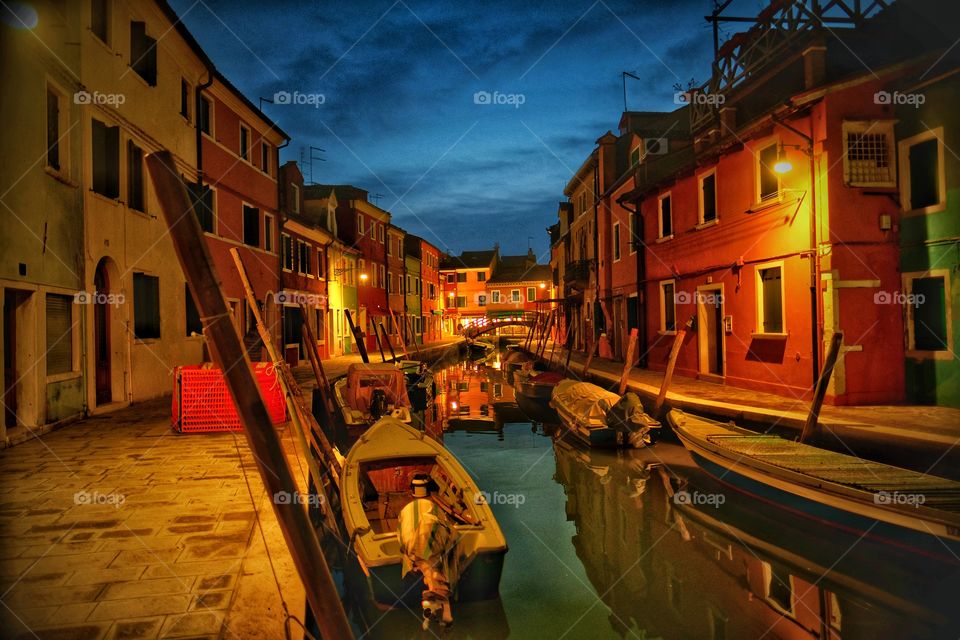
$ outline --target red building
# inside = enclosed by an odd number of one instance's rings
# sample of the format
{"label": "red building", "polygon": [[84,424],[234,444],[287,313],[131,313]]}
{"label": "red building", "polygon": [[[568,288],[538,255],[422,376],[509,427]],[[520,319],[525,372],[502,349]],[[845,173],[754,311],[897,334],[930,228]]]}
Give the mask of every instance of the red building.
{"label": "red building", "polygon": [[[551,299],[552,283],[552,272],[549,265],[537,264],[536,256],[531,249],[526,255],[512,256],[500,256],[491,276],[487,281],[487,314],[490,318],[519,316],[528,311],[544,310],[545,301]],[[517,328],[518,332],[526,333],[526,328]]]}
{"label": "red building", "polygon": [[441,252],[437,247],[425,240],[421,239],[421,269],[422,291],[421,311],[423,316],[423,338],[425,343],[435,342],[440,340],[442,336],[442,293],[439,268]]}
{"label": "red building", "polygon": [[247,306],[244,289],[229,250],[238,248],[259,305],[264,311],[265,319],[276,340],[280,337],[280,313],[273,297],[279,288],[278,257],[278,147],[290,138],[219,73],[215,72],[210,86],[203,87],[196,116],[201,139],[198,164],[203,185],[198,191],[200,203],[196,210],[236,325],[255,358],[261,357],[255,345],[260,340]]}
{"label": "red building", "polygon": [[387,229],[387,285],[388,307],[392,314],[387,316],[385,324],[395,348],[399,348],[401,331],[397,331],[394,325],[394,317],[399,322],[400,317],[404,314],[405,304],[403,282],[405,272],[404,247],[406,232],[397,226],[390,224]]}
{"label": "red building", "polygon": [[386,325],[389,314],[387,287],[387,250],[386,246],[387,228],[390,223],[391,214],[368,201],[368,191],[349,185],[310,185],[306,190],[310,198],[327,197],[332,189],[336,197],[337,205],[336,212],[338,238],[346,245],[359,250],[357,289],[359,316],[353,320],[364,332],[367,351],[372,352],[377,349],[373,326],[382,322]]}

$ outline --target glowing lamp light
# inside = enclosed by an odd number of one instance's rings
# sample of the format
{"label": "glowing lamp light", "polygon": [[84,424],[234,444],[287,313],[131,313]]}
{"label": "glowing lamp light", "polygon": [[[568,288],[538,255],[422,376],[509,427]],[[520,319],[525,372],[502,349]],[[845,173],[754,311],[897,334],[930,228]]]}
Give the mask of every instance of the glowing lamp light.
{"label": "glowing lamp light", "polygon": [[367,281],[369,276],[365,273],[361,273],[359,277],[361,282],[365,282]]}
{"label": "glowing lamp light", "polygon": [[781,147],[778,152],[777,159],[773,167],[774,172],[781,174],[785,174],[792,170],[793,166],[791,162],[786,157],[783,147]]}
{"label": "glowing lamp light", "polygon": [[452,410],[457,410],[458,408],[458,404],[456,401],[452,401],[450,404]]}
{"label": "glowing lamp light", "polygon": [[546,288],[546,284],[543,282],[539,283],[539,289],[544,289]]}
{"label": "glowing lamp light", "polygon": [[11,27],[19,29],[33,29],[38,25],[39,19],[37,10],[31,4],[20,2],[12,2],[7,4],[0,16],[0,20]]}

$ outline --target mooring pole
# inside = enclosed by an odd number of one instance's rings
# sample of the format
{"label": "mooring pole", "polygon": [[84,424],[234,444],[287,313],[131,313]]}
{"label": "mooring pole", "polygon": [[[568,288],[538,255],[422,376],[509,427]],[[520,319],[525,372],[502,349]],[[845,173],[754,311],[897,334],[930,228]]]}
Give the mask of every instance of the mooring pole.
{"label": "mooring pole", "polygon": [[[329,420],[332,420],[334,415],[334,407],[332,401],[332,391],[316,347],[316,339],[310,326],[306,320],[303,324],[303,329],[311,346],[306,350],[314,373],[325,409],[325,414]],[[301,304],[301,312],[305,319],[307,315],[306,304]]]}
{"label": "mooring pole", "polygon": [[[272,424],[241,342],[234,326],[200,226],[172,155],[169,151],[158,151],[147,156],[146,163],[181,266],[204,326],[204,335],[215,363],[221,368],[262,480],[270,496],[284,492],[293,496],[297,489],[279,437]],[[328,637],[350,639],[354,637],[312,524],[302,505],[273,500],[273,506],[280,527],[306,592],[306,596],[322,631]]]}
{"label": "mooring pole", "polygon": [[362,360],[365,363],[369,363],[369,358],[366,347],[362,330],[354,324],[350,310],[344,310],[345,315],[352,334]]}
{"label": "mooring pole", "polygon": [[837,361],[843,337],[843,332],[836,332],[833,336],[825,362],[819,378],[815,387],[813,401],[800,437],[800,442],[805,444],[814,434],[817,427],[819,414],[821,409],[832,373]]}
{"label": "mooring pole", "polygon": [[658,396],[653,407],[653,415],[658,418],[660,417],[666,398],[667,391],[672,379],[677,358],[686,333],[685,327],[677,330],[674,342],[669,355],[667,366]]}
{"label": "mooring pole", "polygon": [[385,352],[384,351],[379,332],[377,331],[377,327],[374,321],[373,325],[375,341],[381,356],[381,362],[386,362]]}
{"label": "mooring pole", "polygon": [[628,347],[622,373],[619,384],[618,394],[622,396],[626,390],[633,359],[636,350],[638,337],[638,329],[634,328],[630,332]]}
{"label": "mooring pole", "polygon": [[382,321],[379,325],[380,330],[383,336],[383,340],[387,345],[391,354],[391,361],[396,361],[397,357],[389,335]]}

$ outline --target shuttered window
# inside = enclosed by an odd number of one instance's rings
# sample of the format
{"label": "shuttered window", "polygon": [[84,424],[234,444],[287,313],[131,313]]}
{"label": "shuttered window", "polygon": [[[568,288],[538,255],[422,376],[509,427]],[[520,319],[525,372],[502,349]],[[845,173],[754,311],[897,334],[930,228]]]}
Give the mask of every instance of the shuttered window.
{"label": "shuttered window", "polygon": [[136,339],[155,339],[160,338],[159,282],[159,278],[141,273],[134,273],[134,334]]}
{"label": "shuttered window", "polygon": [[119,127],[109,127],[99,120],[93,119],[92,124],[92,187],[95,192],[106,197],[114,199],[119,198]]}
{"label": "shuttered window", "polygon": [[72,296],[57,294],[46,294],[46,349],[47,375],[53,375],[71,372],[73,368]]}
{"label": "shuttered window", "polygon": [[151,86],[157,86],[157,57],[156,40],[146,34],[146,22],[135,21],[130,23],[130,48],[131,54],[130,67]]}
{"label": "shuttered window", "polygon": [[128,188],[127,203],[129,207],[141,212],[145,211],[145,207],[143,159],[143,151],[132,141],[128,141],[127,149],[128,159],[127,190]]}

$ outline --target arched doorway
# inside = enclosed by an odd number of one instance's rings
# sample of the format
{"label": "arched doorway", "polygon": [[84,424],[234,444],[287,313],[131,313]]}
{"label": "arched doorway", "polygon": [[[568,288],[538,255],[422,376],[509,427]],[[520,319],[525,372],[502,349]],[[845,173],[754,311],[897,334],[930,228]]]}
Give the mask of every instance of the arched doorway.
{"label": "arched doorway", "polygon": [[103,257],[98,264],[94,278],[93,314],[95,374],[95,400],[97,406],[113,402],[111,367],[112,354],[111,343],[111,321],[108,303],[111,291],[111,285],[107,270],[107,259]]}

